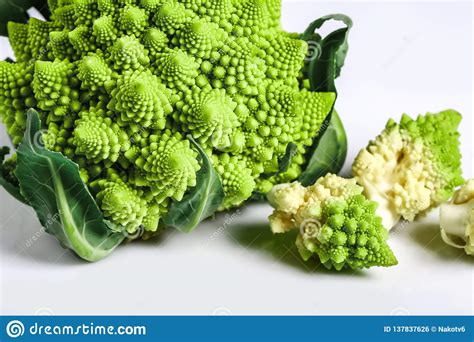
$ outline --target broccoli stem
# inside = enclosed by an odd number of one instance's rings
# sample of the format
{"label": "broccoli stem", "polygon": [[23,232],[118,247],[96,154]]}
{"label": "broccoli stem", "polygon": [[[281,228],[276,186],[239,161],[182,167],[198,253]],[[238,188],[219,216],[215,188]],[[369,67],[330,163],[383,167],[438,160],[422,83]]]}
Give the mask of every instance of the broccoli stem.
{"label": "broccoli stem", "polygon": [[[465,240],[466,233],[466,229],[469,223],[471,212],[474,208],[474,200],[461,204],[452,204],[454,203],[443,204],[440,209],[440,225],[445,234],[457,237],[461,239]],[[460,248],[466,247],[453,242],[453,246]]]}
{"label": "broccoli stem", "polygon": [[401,216],[396,210],[392,201],[390,201],[384,193],[380,191],[374,186],[368,182],[364,182],[360,181],[360,184],[364,187],[364,191],[367,196],[373,201],[378,202],[377,212],[376,210],[377,215],[381,217],[383,226],[389,231],[401,220]]}

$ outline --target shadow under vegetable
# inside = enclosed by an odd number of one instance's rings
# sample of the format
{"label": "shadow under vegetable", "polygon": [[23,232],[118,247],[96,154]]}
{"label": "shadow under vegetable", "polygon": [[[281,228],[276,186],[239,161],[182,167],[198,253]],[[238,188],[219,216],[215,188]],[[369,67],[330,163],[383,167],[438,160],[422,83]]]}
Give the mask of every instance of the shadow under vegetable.
{"label": "shadow under vegetable", "polygon": [[288,266],[308,274],[316,273],[323,274],[337,274],[355,276],[367,276],[366,272],[358,270],[344,269],[338,272],[333,269],[329,270],[322,265],[317,258],[312,258],[305,262],[300,256],[295,243],[298,232],[297,230],[282,234],[273,234],[267,224],[261,223],[259,224],[238,224],[233,226],[228,232],[231,238],[231,240],[239,244],[243,247],[258,252],[263,256],[272,258],[277,262]]}

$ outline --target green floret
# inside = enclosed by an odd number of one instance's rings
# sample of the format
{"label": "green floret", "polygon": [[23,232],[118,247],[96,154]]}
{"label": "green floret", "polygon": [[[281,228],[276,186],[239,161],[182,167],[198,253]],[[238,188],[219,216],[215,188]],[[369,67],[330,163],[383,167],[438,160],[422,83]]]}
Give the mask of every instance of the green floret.
{"label": "green floret", "polygon": [[79,155],[85,155],[87,159],[95,163],[105,160],[110,165],[117,161],[121,151],[127,151],[130,147],[130,143],[125,132],[121,131],[117,124],[114,124],[110,118],[102,118],[101,116],[89,115],[77,121],[73,134],[72,144],[77,147],[75,153]]}
{"label": "green floret", "polygon": [[97,193],[96,198],[105,216],[115,223],[120,225],[126,229],[129,233],[135,232],[142,224],[147,214],[147,203],[143,198],[143,194],[140,190],[133,188],[118,178],[111,180],[99,180],[92,184],[92,187],[100,189]]}
{"label": "green floret", "polygon": [[102,16],[94,21],[93,26],[93,34],[95,38],[97,43],[105,47],[111,46],[117,39],[118,30],[114,25],[112,17],[108,16]]}
{"label": "green floret", "polygon": [[26,48],[31,52],[29,53],[34,60],[46,60],[48,56],[48,52],[45,48],[48,42],[50,32],[56,30],[54,23],[42,21],[34,18],[31,18],[28,25],[27,44]]}
{"label": "green floret", "polygon": [[96,48],[95,42],[92,35],[92,31],[89,27],[82,25],[78,26],[68,34],[70,42],[76,51],[77,54],[81,55],[91,52],[95,51],[97,47]]}
{"label": "green floret", "polygon": [[260,31],[269,26],[270,19],[266,4],[266,0],[244,0],[235,2],[235,11],[232,17],[232,21],[234,25],[233,31],[236,35],[243,36],[243,35],[247,36]]}
{"label": "green floret", "polygon": [[420,116],[415,120],[404,114],[399,125],[392,120],[388,122],[384,131],[365,149],[360,152],[353,165],[353,173],[363,187],[368,197],[380,203],[379,215],[383,217],[385,226],[390,229],[402,218],[412,221],[418,216],[448,200],[454,192],[455,188],[463,183],[461,167],[461,156],[459,148],[459,135],[457,129],[462,117],[459,113],[452,110],[448,110],[439,113]]}
{"label": "green floret", "polygon": [[377,266],[386,267],[396,265],[397,261],[393,253],[386,242],[388,234],[382,223],[382,219],[376,215],[377,204],[369,200],[361,194],[364,189],[357,185],[355,179],[349,180],[330,174],[318,180],[314,185],[307,188],[302,187],[299,183],[277,185],[269,194],[269,200],[275,210],[270,217],[272,230],[276,233],[284,232],[293,229],[299,229],[299,233],[296,243],[302,259],[307,260],[313,256],[317,256],[323,265],[329,269],[333,268],[339,271],[344,268],[356,269]]}
{"label": "green floret", "polygon": [[57,22],[59,24],[63,27],[69,30],[70,30],[74,29],[75,25],[76,17],[76,12],[75,7],[73,4],[69,4],[58,8],[53,12],[53,17]]}
{"label": "green floret", "polygon": [[143,127],[153,127],[162,130],[165,126],[165,117],[172,112],[172,108],[169,99],[171,95],[170,91],[163,85],[159,82],[158,78],[149,72],[136,71],[125,75],[118,80],[116,88],[112,90],[111,94],[112,100],[108,103],[108,108],[113,111],[120,113],[118,123],[123,126],[129,125],[134,126],[139,125]]}
{"label": "green floret", "polygon": [[270,26],[273,26],[277,28],[280,27],[281,13],[281,0],[268,0],[265,2],[270,18]]}
{"label": "green floret", "polygon": [[43,110],[48,111],[52,110],[55,116],[63,116],[67,114],[72,99],[71,96],[71,89],[69,86],[69,78],[73,71],[73,66],[69,63],[64,61],[60,62],[56,61],[55,62],[37,61],[35,64],[35,72],[33,82],[33,88],[35,96],[38,101],[38,107]]}
{"label": "green floret", "polygon": [[97,1],[93,0],[74,0],[73,3],[74,4],[75,16],[76,19],[75,24],[77,26],[81,25],[90,26],[94,20],[100,17],[100,13],[98,7]]}
{"label": "green floret", "polygon": [[5,61],[0,61],[0,83],[4,86],[0,88],[0,116],[7,129],[7,131],[14,144],[18,144],[21,140],[26,124],[26,119],[24,115],[26,108],[33,106],[37,103],[31,88],[31,81],[33,78],[33,66],[29,66],[23,63],[19,64],[10,63]]}
{"label": "green floret", "polygon": [[169,43],[168,37],[165,33],[160,30],[156,28],[149,28],[145,33],[142,40],[145,47],[149,52],[150,57],[152,57],[156,60],[157,56],[165,50],[168,46],[168,41]]}
{"label": "green floret", "polygon": [[178,31],[176,36],[173,40],[174,44],[178,45],[183,49],[188,51],[192,55],[197,58],[203,59],[201,58],[210,59],[212,52],[217,51],[224,43],[227,38],[226,32],[219,28],[217,24],[209,22],[204,19],[198,19],[186,23],[182,29]]}
{"label": "green floret", "polygon": [[222,208],[226,209],[240,205],[243,202],[252,194],[255,188],[255,182],[252,176],[252,171],[247,166],[244,160],[242,160],[237,157],[226,154],[222,154],[221,156],[214,158],[215,166],[217,172],[220,175],[225,195],[226,195]]}
{"label": "green floret", "polygon": [[50,32],[48,46],[52,51],[53,54],[56,59],[63,60],[71,56],[81,55],[80,54],[76,54],[76,50],[70,41],[69,35],[69,31],[65,30],[61,31],[54,31]]}
{"label": "green floret", "polygon": [[168,84],[168,86],[177,90],[184,90],[195,84],[195,81],[199,74],[198,70],[200,65],[196,63],[194,58],[181,50],[171,50],[169,49],[157,59],[156,66],[157,71],[164,83]]}
{"label": "green floret", "polygon": [[160,203],[167,198],[172,198],[178,201],[181,200],[188,187],[196,186],[196,173],[200,168],[197,158],[197,152],[192,149],[188,140],[184,140],[180,134],[167,130],[159,135],[152,135],[145,139],[141,139],[140,146],[126,152],[125,156],[139,168],[144,171],[144,176],[156,200]]}
{"label": "green floret", "polygon": [[145,10],[135,6],[126,6],[121,12],[119,19],[119,27],[125,34],[130,35],[134,35],[138,38],[148,25],[148,16]]}
{"label": "green floret", "polygon": [[218,88],[226,88],[228,93],[233,94],[242,94],[248,96],[254,96],[258,94],[258,85],[264,81],[266,67],[263,59],[258,56],[258,49],[247,37],[240,37],[236,39],[232,39],[222,46],[219,53],[215,54],[216,63],[212,64],[202,63],[204,73],[210,73],[213,87]]}
{"label": "green floret", "polygon": [[140,0],[139,2],[141,7],[148,13],[152,13],[156,12],[157,9],[161,7],[166,0]]}
{"label": "green floret", "polygon": [[132,69],[136,70],[148,65],[150,61],[148,57],[147,52],[142,44],[135,37],[131,36],[123,36],[117,40],[111,48],[110,57],[113,64],[114,69],[119,70],[125,70]]}
{"label": "green floret", "polygon": [[169,0],[164,2],[162,6],[160,6],[156,14],[153,19],[157,27],[168,34],[172,35],[178,30],[183,27],[186,22],[190,20],[193,16],[193,12],[186,9],[183,4],[179,3],[174,0]]}
{"label": "green floret", "polygon": [[229,22],[233,13],[235,10],[232,4],[232,0],[200,0],[196,1],[190,0],[182,0],[186,7],[190,8],[197,12],[205,18],[207,18],[214,22],[218,23],[222,27],[227,28],[227,31],[231,29],[230,23]]}
{"label": "green floret", "polygon": [[78,64],[78,71],[77,78],[82,82],[81,87],[95,91],[100,88],[104,88],[106,84],[110,81],[112,76],[112,72],[108,65],[103,58],[95,54],[91,54],[83,58]]}
{"label": "green floret", "polygon": [[306,42],[299,39],[296,39],[284,34],[276,35],[269,35],[259,41],[260,46],[265,52],[265,59],[267,67],[266,73],[269,78],[277,80],[283,80],[287,82],[294,82],[302,68],[304,59],[308,50],[308,46]]}
{"label": "green floret", "polygon": [[190,130],[193,136],[205,145],[208,142],[218,150],[220,146],[227,147],[231,144],[233,129],[239,125],[237,117],[234,113],[237,104],[228,97],[223,89],[213,89],[209,86],[202,89],[195,87],[192,91],[188,92],[184,100],[177,103],[177,108],[180,108],[182,114],[174,114],[174,120],[183,122],[183,126]]}
{"label": "green floret", "polygon": [[9,39],[13,52],[16,57],[18,62],[24,62],[31,58],[31,52],[26,48],[28,39],[28,25],[20,23],[8,22],[8,31]]}

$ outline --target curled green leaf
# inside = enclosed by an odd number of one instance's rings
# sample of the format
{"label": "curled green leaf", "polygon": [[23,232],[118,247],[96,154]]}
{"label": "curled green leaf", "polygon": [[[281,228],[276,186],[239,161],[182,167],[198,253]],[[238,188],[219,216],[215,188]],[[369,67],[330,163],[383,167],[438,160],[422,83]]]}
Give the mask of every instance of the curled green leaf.
{"label": "curled green leaf", "polygon": [[[311,23],[306,30],[301,36],[301,39],[307,41],[309,46],[318,50],[316,54],[307,59],[304,72],[305,77],[310,81],[310,89],[313,91],[319,91],[336,92],[334,81],[339,75],[344,64],[348,49],[348,35],[352,25],[352,21],[348,16],[340,14],[332,14],[320,18]],[[324,23],[331,20],[342,21],[347,27],[338,29],[330,33],[323,40],[315,31],[323,26]],[[315,54],[314,50],[309,52]]]}

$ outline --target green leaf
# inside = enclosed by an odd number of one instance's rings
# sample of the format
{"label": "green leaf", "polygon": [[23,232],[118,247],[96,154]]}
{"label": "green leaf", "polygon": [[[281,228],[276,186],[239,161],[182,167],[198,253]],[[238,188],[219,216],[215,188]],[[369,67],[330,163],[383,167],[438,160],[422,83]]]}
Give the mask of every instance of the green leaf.
{"label": "green leaf", "polygon": [[49,18],[50,14],[48,7],[48,4],[46,0],[0,0],[0,35],[4,36],[8,36],[7,25],[9,21],[17,22],[26,23],[29,17],[27,10],[34,7],[47,19]]}
{"label": "green leaf", "polygon": [[[352,20],[347,16],[340,14],[335,14],[322,17],[312,22],[300,38],[308,42],[310,54],[306,60],[306,64],[304,72],[306,77],[310,82],[310,89],[313,91],[336,92],[334,81],[339,75],[344,64],[348,49],[348,35],[352,25]],[[314,31],[321,28],[323,24],[330,20],[342,21],[347,27],[338,29],[328,35],[323,39]]]}
{"label": "green leaf", "polygon": [[165,226],[166,225],[187,233],[193,231],[201,221],[211,216],[218,210],[222,203],[225,195],[219,176],[212,165],[207,155],[195,140],[190,136],[186,137],[192,142],[198,151],[202,161],[202,165],[197,175],[197,185],[188,192],[181,201],[172,203],[168,213],[164,219]]}
{"label": "green leaf", "polygon": [[8,193],[21,202],[28,205],[27,201],[25,199],[21,193],[19,183],[14,174],[12,169],[12,165],[8,165],[8,164],[4,162],[5,158],[10,152],[10,147],[2,147],[0,150],[0,184]]}
{"label": "green leaf", "polygon": [[[318,19],[311,23],[305,32],[301,35],[301,39],[306,40],[310,48],[316,48],[318,51],[311,51],[312,55],[307,59],[304,71],[305,78],[309,79],[311,91],[332,92],[337,94],[335,79],[340,75],[348,50],[348,35],[352,25],[352,20],[347,16],[340,14],[333,14]],[[347,139],[343,125],[333,106],[317,134],[313,139],[313,143],[306,153],[305,158],[307,162],[300,177],[300,181],[306,185],[312,184],[320,177],[329,172],[338,173],[343,166],[347,153]],[[323,24],[331,19],[343,22],[347,27],[338,29],[327,35],[324,39],[315,31],[321,28]]]}
{"label": "green leaf", "polygon": [[325,132],[315,143],[315,148],[309,161],[307,166],[300,176],[299,181],[305,186],[311,185],[319,178],[329,173],[333,173],[337,174],[342,168],[347,154],[347,139],[343,125],[336,111],[333,111],[329,124]]}
{"label": "green leaf", "polygon": [[110,230],[101,212],[86,186],[80,178],[78,165],[65,157],[60,153],[47,150],[41,144],[40,120],[36,111],[30,109],[27,114],[27,126],[23,140],[17,150],[18,162],[16,172],[20,184],[21,192],[36,212],[41,223],[47,232],[56,236],[63,247],[71,249],[80,257],[89,261],[97,261],[109,255],[125,238],[124,234]]}
{"label": "green leaf", "polygon": [[8,34],[7,29],[7,25],[9,21],[20,22],[25,23],[28,19],[28,15],[24,9],[16,5],[10,0],[0,0],[0,35],[5,36]]}

